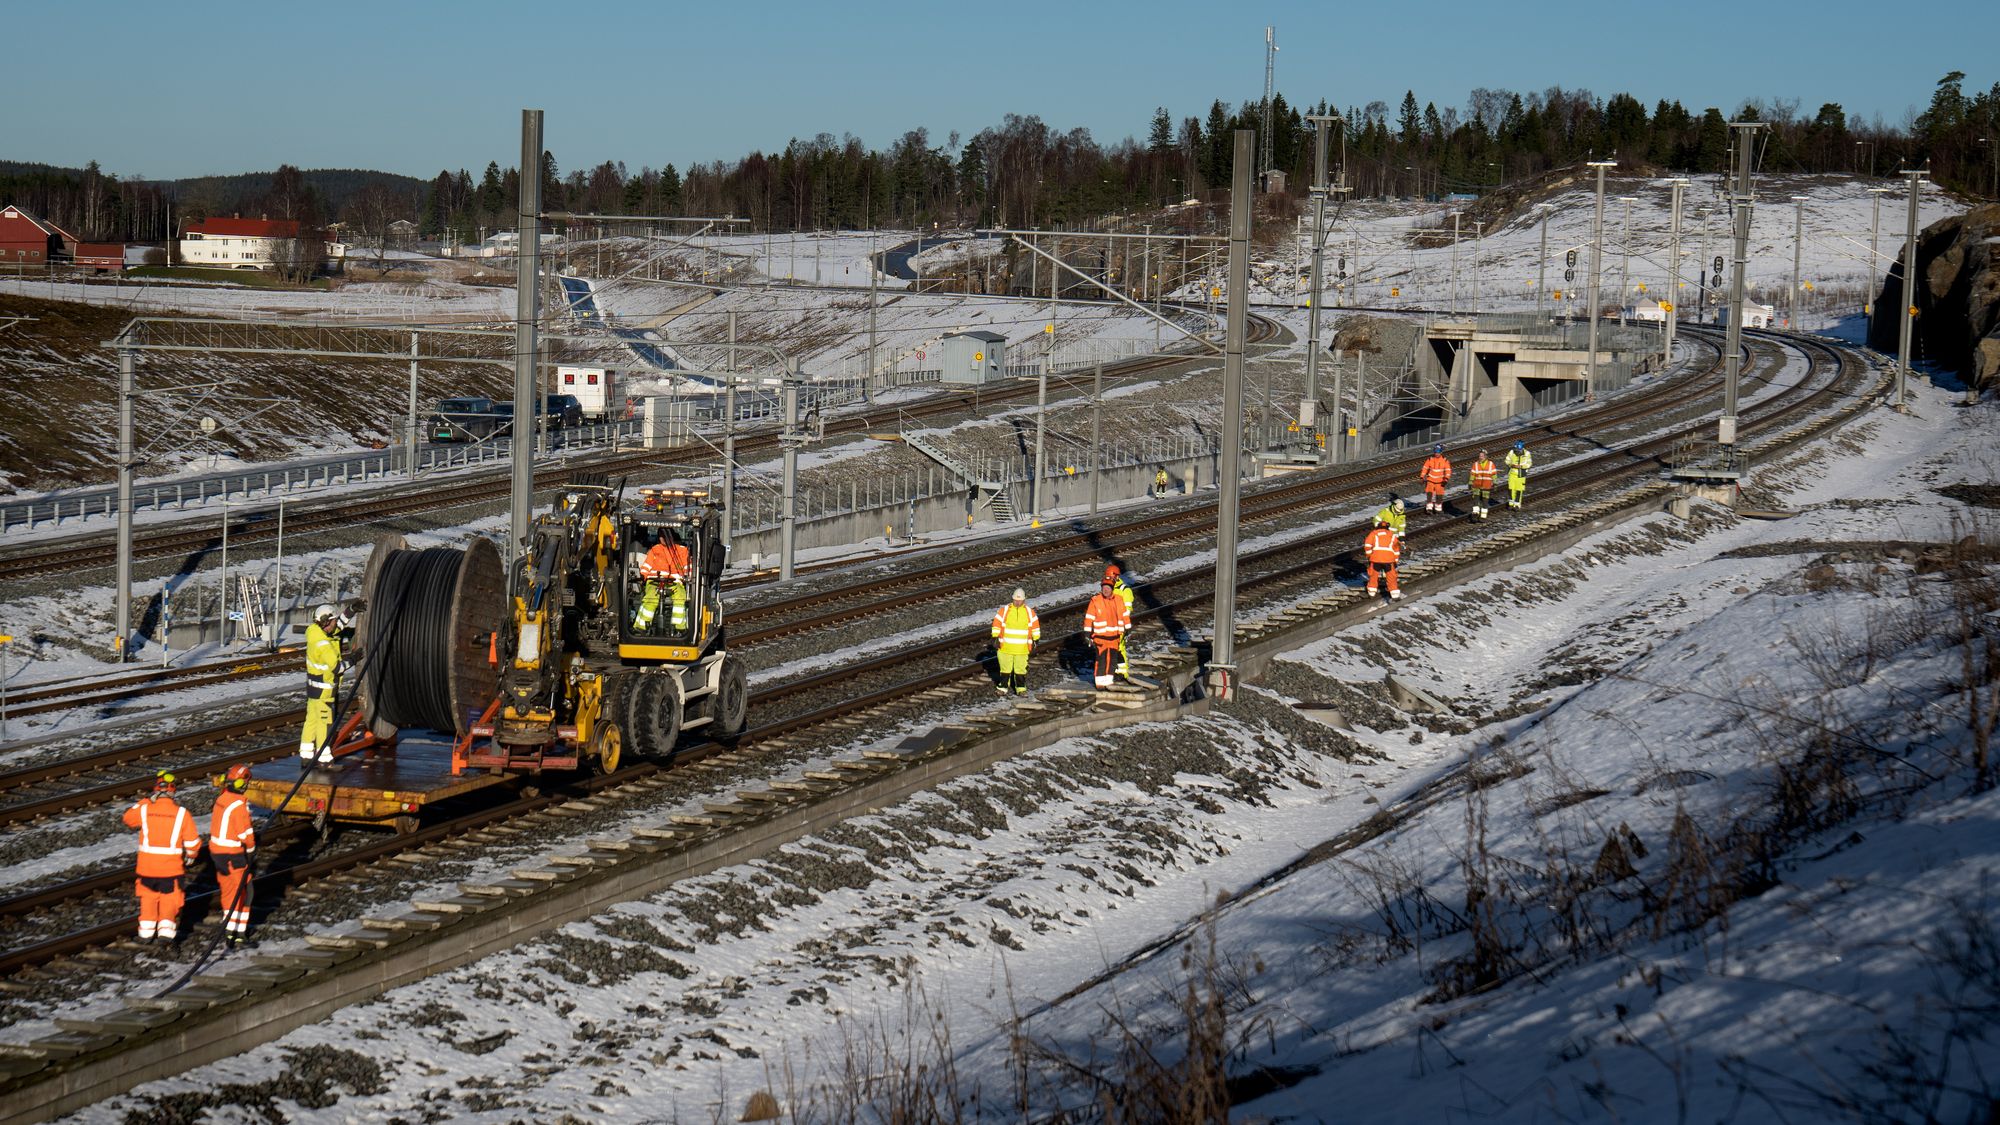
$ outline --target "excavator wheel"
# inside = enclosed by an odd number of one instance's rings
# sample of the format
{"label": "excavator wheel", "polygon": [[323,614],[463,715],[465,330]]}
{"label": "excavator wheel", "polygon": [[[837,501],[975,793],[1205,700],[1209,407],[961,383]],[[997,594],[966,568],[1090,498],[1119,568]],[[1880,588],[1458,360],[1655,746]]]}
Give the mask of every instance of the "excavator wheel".
{"label": "excavator wheel", "polygon": [[748,694],[747,674],[741,659],[726,654],[721,661],[718,685],[709,703],[713,720],[709,726],[709,733],[716,738],[733,738],[742,732],[747,722]]}
{"label": "excavator wheel", "polygon": [[679,739],[683,709],[682,695],[678,681],[673,675],[658,673],[638,673],[628,677],[628,683],[623,695],[625,702],[625,720],[621,725],[632,750],[643,757],[664,758],[671,755]]}

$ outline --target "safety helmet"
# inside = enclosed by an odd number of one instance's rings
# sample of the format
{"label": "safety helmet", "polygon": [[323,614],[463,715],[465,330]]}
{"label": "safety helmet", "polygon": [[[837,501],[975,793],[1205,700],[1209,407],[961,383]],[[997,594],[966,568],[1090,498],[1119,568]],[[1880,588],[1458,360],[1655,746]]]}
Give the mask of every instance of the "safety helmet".
{"label": "safety helmet", "polygon": [[1525,446],[1524,441],[1518,440],[1514,443],[1514,449],[1519,450],[1524,450]]}
{"label": "safety helmet", "polygon": [[327,621],[336,618],[338,614],[336,607],[330,604],[320,604],[314,611],[314,621]]}
{"label": "safety helmet", "polygon": [[1402,498],[1398,497],[1392,500],[1392,507],[1398,512],[1405,510],[1405,503]]}
{"label": "safety helmet", "polygon": [[247,787],[247,783],[251,776],[251,771],[249,765],[242,763],[237,763],[229,768],[225,775],[225,780],[228,787],[235,791],[240,792]]}
{"label": "safety helmet", "polygon": [[174,792],[177,778],[170,771],[162,770],[157,772],[153,787],[154,794]]}
{"label": "safety helmet", "polygon": [[1444,447],[1441,443],[1434,445],[1434,452],[1441,455],[1444,451]]}
{"label": "safety helmet", "polygon": [[1116,579],[1121,575],[1121,570],[1116,564],[1108,565],[1104,573],[1104,580],[1108,582]]}
{"label": "safety helmet", "polygon": [[1017,602],[1024,602],[1026,596],[1023,588],[1017,587],[1012,591],[1011,600]]}
{"label": "safety helmet", "polygon": [[1388,523],[1387,519],[1378,515],[1378,516],[1375,520],[1375,527],[1380,528],[1386,527]]}
{"label": "safety helmet", "polygon": [[1489,455],[1488,451],[1484,449],[1481,449],[1478,455],[1481,460],[1487,459]]}

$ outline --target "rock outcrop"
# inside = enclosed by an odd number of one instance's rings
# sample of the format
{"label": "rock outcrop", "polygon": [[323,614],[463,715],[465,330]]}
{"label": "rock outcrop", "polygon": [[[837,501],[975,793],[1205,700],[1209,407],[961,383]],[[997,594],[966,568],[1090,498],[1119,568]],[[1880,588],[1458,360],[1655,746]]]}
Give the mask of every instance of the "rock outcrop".
{"label": "rock outcrop", "polygon": [[[1969,385],[1988,391],[2000,386],[2000,205],[1990,204],[1938,222],[1919,232],[1917,254],[1920,283],[1913,340],[1913,358],[1957,371]],[[1869,345],[1893,355],[1898,347],[1900,327],[1899,309],[1903,306],[1905,257],[1899,256],[1874,304],[1869,333]]]}

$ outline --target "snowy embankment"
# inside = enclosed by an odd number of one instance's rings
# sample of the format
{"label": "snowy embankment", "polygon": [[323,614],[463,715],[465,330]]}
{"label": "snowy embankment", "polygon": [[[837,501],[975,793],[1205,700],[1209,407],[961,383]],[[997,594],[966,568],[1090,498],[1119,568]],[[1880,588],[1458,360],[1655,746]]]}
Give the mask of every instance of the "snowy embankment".
{"label": "snowy embankment", "polygon": [[[1532,209],[1516,213],[1493,229],[1477,229],[1469,216],[1460,218],[1457,248],[1452,247],[1453,205],[1365,200],[1329,211],[1325,274],[1329,305],[1336,303],[1337,275],[1344,261],[1350,278],[1339,301],[1360,306],[1498,311],[1534,310],[1538,281],[1563,294],[1562,311],[1585,316],[1593,246],[1594,189],[1583,183],[1548,194],[1547,261],[1542,258],[1542,221]],[[1798,244],[1803,314],[1812,325],[1818,314],[1851,312],[1871,297],[1871,279],[1886,274],[1902,248],[1907,203],[1901,181],[1836,175],[1761,176],[1757,181],[1746,277],[1750,299],[1774,305],[1783,319]],[[1601,277],[1603,307],[1653,303],[1670,293],[1671,177],[1612,176],[1607,179]],[[1684,320],[1698,312],[1704,267],[1731,254],[1729,210],[1718,175],[1687,176],[1682,216],[1679,304]],[[1297,238],[1286,237],[1253,268],[1253,302],[1294,303],[1308,296],[1310,211]],[[1967,209],[1961,201],[1927,184],[1918,199],[1919,227]],[[1573,278],[1565,279],[1566,251],[1577,251]],[[1432,232],[1419,247],[1410,236],[1416,227]],[[1709,318],[1716,316],[1717,287],[1705,303]],[[1220,284],[1220,265],[1201,284]]]}
{"label": "snowy embankment", "polygon": [[[1992,714],[1992,564],[1947,550],[1995,501],[1990,413],[1921,387],[1911,417],[1881,414],[1760,479],[1804,514],[1768,524],[1709,509],[1610,530],[1551,560],[1439,593],[1295,655],[1241,702],[1207,717],[1062,742],[785,849],[344,1012],[266,1047],[94,1107],[83,1120],[285,1099],[297,1121],[426,1112],[629,1121],[740,1115],[751,1090],[770,1089],[794,1113],[957,1097],[969,1118],[1010,1119],[1119,1093],[1147,1118],[1154,1094],[1199,1095],[1202,1075],[1228,1075],[1239,1114],[1300,1120],[1581,1119],[1761,1119],[1778,1110],[1860,1120],[1919,1115],[1910,1098],[1939,1097],[1945,1120],[1992,1096],[1990,1029],[2000,977],[1987,876],[2000,850],[2000,797],[1977,790],[1962,663]],[[1380,687],[1385,666],[1450,700],[1451,715],[1408,715]],[[1305,718],[1302,700],[1341,711],[1347,730]]]}

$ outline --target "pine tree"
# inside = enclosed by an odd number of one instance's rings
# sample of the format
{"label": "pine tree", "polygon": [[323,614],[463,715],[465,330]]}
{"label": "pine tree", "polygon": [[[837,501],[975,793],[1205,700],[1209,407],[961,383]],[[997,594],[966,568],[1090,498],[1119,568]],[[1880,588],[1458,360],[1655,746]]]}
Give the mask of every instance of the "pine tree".
{"label": "pine tree", "polygon": [[1174,147],[1173,120],[1166,107],[1162,106],[1156,108],[1150,127],[1148,142],[1149,151],[1156,156],[1164,156],[1170,153]]}
{"label": "pine tree", "polygon": [[1401,143],[1407,147],[1414,147],[1420,142],[1422,135],[1422,119],[1413,91],[1407,91],[1399,112],[1399,129]]}
{"label": "pine tree", "polygon": [[1705,111],[1699,127],[1697,146],[1697,164],[1700,171],[1713,173],[1727,173],[1729,166],[1729,129],[1718,107],[1709,107]]}

